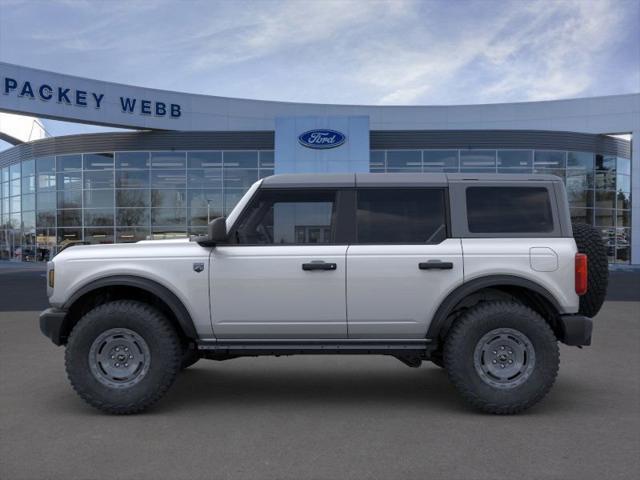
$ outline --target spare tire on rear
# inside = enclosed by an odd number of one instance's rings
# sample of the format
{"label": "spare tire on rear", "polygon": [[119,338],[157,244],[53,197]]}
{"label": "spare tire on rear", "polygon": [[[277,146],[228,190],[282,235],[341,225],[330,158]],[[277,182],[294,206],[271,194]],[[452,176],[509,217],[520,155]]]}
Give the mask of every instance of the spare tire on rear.
{"label": "spare tire on rear", "polygon": [[608,284],[608,261],[607,257],[606,246],[598,230],[590,225],[584,224],[572,224],[574,238],[579,252],[587,255],[588,277],[587,294],[580,296],[580,302],[579,313],[589,317],[593,317],[598,313],[602,306],[606,296]]}

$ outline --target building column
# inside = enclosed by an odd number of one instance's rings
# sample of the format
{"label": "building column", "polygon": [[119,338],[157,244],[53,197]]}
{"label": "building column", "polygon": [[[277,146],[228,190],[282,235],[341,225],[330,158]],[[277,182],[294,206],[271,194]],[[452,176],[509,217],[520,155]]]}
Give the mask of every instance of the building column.
{"label": "building column", "polygon": [[631,206],[632,210],[631,214],[631,263],[635,265],[640,265],[640,129],[632,131],[631,186]]}

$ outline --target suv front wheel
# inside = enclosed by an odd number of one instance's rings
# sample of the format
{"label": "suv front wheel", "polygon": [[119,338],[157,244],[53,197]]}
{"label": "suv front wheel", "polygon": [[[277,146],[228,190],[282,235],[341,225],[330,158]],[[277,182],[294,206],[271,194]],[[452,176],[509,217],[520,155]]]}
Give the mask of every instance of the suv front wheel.
{"label": "suv front wheel", "polygon": [[127,414],[143,411],[161,398],[172,384],[181,367],[182,351],[178,335],[171,324],[160,311],[142,302],[123,300],[99,305],[84,315],[74,327],[69,338],[65,354],[65,359],[67,374],[72,385],[81,398],[91,405],[108,413]]}
{"label": "suv front wheel", "polygon": [[497,414],[514,414],[531,407],[546,395],[554,383],[559,367],[559,351],[555,335],[545,320],[533,310],[519,303],[499,301],[480,304],[467,311],[453,326],[447,337],[444,347],[444,363],[450,380],[469,404],[485,412]]}

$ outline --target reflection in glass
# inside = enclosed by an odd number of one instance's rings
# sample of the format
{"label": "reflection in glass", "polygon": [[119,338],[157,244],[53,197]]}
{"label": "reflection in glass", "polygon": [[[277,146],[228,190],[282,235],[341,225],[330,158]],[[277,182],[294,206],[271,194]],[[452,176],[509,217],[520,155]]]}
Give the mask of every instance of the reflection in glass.
{"label": "reflection in glass", "polygon": [[488,173],[496,171],[496,150],[460,150],[460,172],[471,172]]}
{"label": "reflection in glass", "polygon": [[186,208],[151,208],[151,221],[153,226],[168,226],[183,227],[183,231],[186,226]]}
{"label": "reflection in glass", "polygon": [[77,171],[75,172],[65,172],[57,174],[57,187],[59,190],[82,189],[82,171]]}
{"label": "reflection in glass", "polygon": [[254,169],[258,167],[258,151],[225,151],[223,155],[223,163],[226,168],[250,168]]}
{"label": "reflection in glass", "polygon": [[185,152],[151,152],[151,156],[150,160],[152,168],[167,168],[169,169],[174,168],[179,168],[184,169],[186,165],[186,156]]}
{"label": "reflection in glass", "polygon": [[112,209],[96,209],[84,208],[84,226],[110,226],[114,225],[114,213]]}
{"label": "reflection in glass", "polygon": [[111,189],[107,190],[84,190],[84,208],[109,208],[113,209],[114,205],[114,191]]}
{"label": "reflection in glass", "polygon": [[372,150],[370,153],[370,169],[378,168],[385,169],[385,151],[381,150],[382,151],[376,151]]}
{"label": "reflection in glass", "polygon": [[626,158],[617,157],[617,165],[616,169],[617,173],[626,175],[630,175],[631,173],[631,160]]}
{"label": "reflection in glass", "polygon": [[179,208],[186,207],[185,197],[186,198],[185,190],[159,190],[153,189],[151,192],[151,207],[164,207]]}
{"label": "reflection in glass", "polygon": [[101,171],[84,171],[84,188],[87,189],[114,188],[114,172],[111,170],[103,170]]}
{"label": "reflection in glass", "polygon": [[135,242],[148,239],[150,232],[148,227],[144,228],[116,228],[116,243],[126,243]]}
{"label": "reflection in glass", "polygon": [[577,188],[567,188],[567,195],[569,202],[570,207],[575,207],[590,208],[594,206],[594,191]]}
{"label": "reflection in glass", "polygon": [[150,204],[150,191],[146,189],[134,189],[126,190],[118,189],[116,192],[116,203],[118,207],[148,207]]}
{"label": "reflection in glass", "polygon": [[[61,191],[57,192],[57,202],[58,208],[82,208],[82,190],[72,190],[70,191]],[[39,193],[38,197],[44,195]]]}
{"label": "reflection in glass", "polygon": [[425,150],[422,153],[423,159],[424,172],[432,171],[441,172],[457,172],[459,168],[458,161],[458,154],[457,150]]}
{"label": "reflection in glass", "polygon": [[182,227],[174,227],[152,226],[151,231],[150,239],[155,240],[162,240],[180,238],[187,238],[187,233],[186,228]]}
{"label": "reflection in glass", "polygon": [[116,188],[148,188],[149,184],[149,170],[123,170],[121,171],[116,171]]}
{"label": "reflection in glass", "polygon": [[149,209],[145,208],[118,208],[117,211],[117,225],[122,226],[145,226],[149,224],[150,217],[149,213]]}
{"label": "reflection in glass", "polygon": [[113,234],[113,228],[84,228],[84,241],[90,244],[109,244],[113,243],[114,239]]}
{"label": "reflection in glass", "polygon": [[58,227],[78,226],[82,226],[82,209],[69,209],[67,210],[58,210],[57,215],[57,223]]}
{"label": "reflection in glass", "polygon": [[257,169],[251,170],[225,168],[224,173],[224,188],[241,188],[245,190],[258,180],[258,173]]}
{"label": "reflection in glass", "polygon": [[149,152],[118,152],[115,156],[115,165],[117,169],[145,169],[149,167]]}
{"label": "reflection in glass", "polygon": [[274,167],[274,152],[272,151],[260,151],[259,154],[259,164],[260,168],[268,168],[273,169]]}
{"label": "reflection in glass", "polygon": [[30,176],[35,175],[35,160],[31,159],[32,160],[26,160],[22,161],[22,176]]}
{"label": "reflection in glass", "polygon": [[498,150],[497,154],[498,164],[498,170],[517,168],[523,171],[531,171],[533,163],[533,155],[531,150]]}
{"label": "reflection in glass", "polygon": [[571,219],[572,223],[584,223],[588,224],[593,225],[593,209],[581,208],[570,208]]}
{"label": "reflection in glass", "polygon": [[611,209],[615,208],[616,204],[616,192],[610,191],[604,191],[596,190],[596,208],[606,208]]}
{"label": "reflection in glass", "polygon": [[21,181],[19,177],[18,178],[9,182],[9,189],[10,195],[20,195],[21,191]]}
{"label": "reflection in glass", "polygon": [[188,171],[188,188],[217,188],[222,189],[222,168],[209,168],[205,169],[194,169]]}
{"label": "reflection in glass", "polygon": [[41,174],[37,176],[37,190],[40,191],[54,190],[56,186],[56,178],[55,174],[51,173],[52,174]]}
{"label": "reflection in glass", "polygon": [[617,190],[623,192],[629,193],[631,190],[631,186],[630,177],[626,175],[618,174],[617,177]]}
{"label": "reflection in glass", "polygon": [[57,157],[57,171],[60,172],[70,170],[82,170],[82,155],[78,154],[76,155],[65,155]]}
{"label": "reflection in glass", "polygon": [[90,154],[83,154],[83,169],[88,170],[113,169],[114,163],[113,153],[94,153]]}
{"label": "reflection in glass", "polygon": [[185,188],[186,184],[186,174],[184,170],[158,170],[151,172],[151,184],[152,188]]}
{"label": "reflection in glass", "polygon": [[534,153],[534,166],[537,168],[550,168],[554,169],[566,167],[566,152],[562,151],[550,151],[536,150]]}
{"label": "reflection in glass", "polygon": [[55,157],[45,157],[36,159],[36,173],[53,173],[55,170]]}
{"label": "reflection in glass", "polygon": [[619,227],[630,227],[631,225],[631,212],[628,210],[618,210],[616,213],[616,226]]}
{"label": "reflection in glass", "polygon": [[607,227],[611,226],[615,226],[614,214],[614,210],[606,209],[595,209],[595,226],[603,226]]}
{"label": "reflection in glass", "polygon": [[590,152],[575,152],[569,151],[567,154],[567,168],[580,168],[591,172],[594,168],[594,154]]}
{"label": "reflection in glass", "polygon": [[28,193],[32,193],[36,191],[36,187],[35,176],[30,176],[26,177],[22,177],[21,188],[21,190],[23,194]]}
{"label": "reflection in glass", "polygon": [[57,228],[57,239],[58,247],[63,247],[70,243],[76,242],[82,240],[82,228]]}
{"label": "reflection in glass", "polygon": [[417,172],[422,171],[422,155],[420,150],[389,150],[387,153],[387,167],[388,171],[395,169],[407,169],[407,171],[415,171]]}
{"label": "reflection in glass", "polygon": [[14,197],[10,197],[9,200],[9,211],[12,212],[20,212],[21,210],[21,198],[20,196],[16,196]]}
{"label": "reflection in glass", "polygon": [[36,223],[38,227],[47,227],[51,228],[55,227],[56,215],[56,210],[48,210],[46,211],[38,211],[36,214]]}
{"label": "reflection in glass", "polygon": [[28,194],[26,195],[22,195],[22,209],[23,211],[28,210],[35,210],[35,194]]}
{"label": "reflection in glass", "polygon": [[209,205],[222,208],[222,194],[221,190],[214,189],[202,190],[189,190],[188,195],[188,203],[191,208],[205,208]]}
{"label": "reflection in glass", "polygon": [[220,168],[222,165],[222,152],[218,151],[208,152],[202,151],[204,152],[187,152],[187,164],[189,169],[198,168],[196,169],[216,167]]}

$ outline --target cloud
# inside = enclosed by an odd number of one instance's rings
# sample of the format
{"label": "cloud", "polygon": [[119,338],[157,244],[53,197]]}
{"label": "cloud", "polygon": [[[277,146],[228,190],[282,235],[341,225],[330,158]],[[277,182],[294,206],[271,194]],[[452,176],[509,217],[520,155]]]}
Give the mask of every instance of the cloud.
{"label": "cloud", "polygon": [[446,104],[536,100],[637,91],[640,87],[640,3],[636,0],[484,1],[416,1],[412,0],[348,1],[225,1],[39,2],[0,0],[0,60],[118,82],[226,96],[326,103],[403,104]]}

